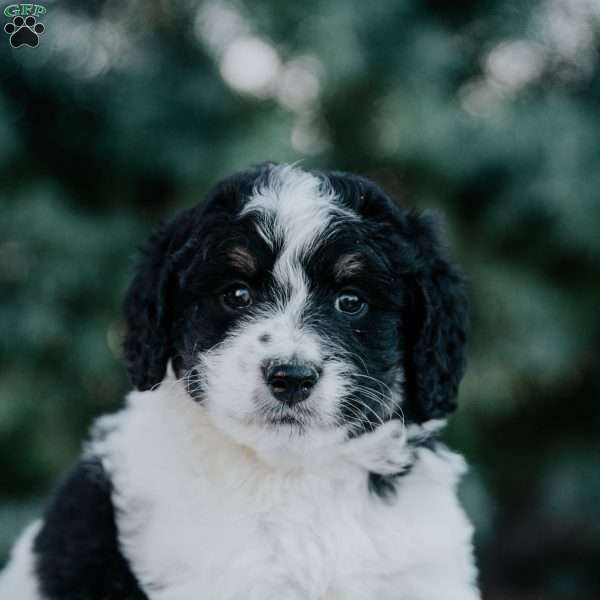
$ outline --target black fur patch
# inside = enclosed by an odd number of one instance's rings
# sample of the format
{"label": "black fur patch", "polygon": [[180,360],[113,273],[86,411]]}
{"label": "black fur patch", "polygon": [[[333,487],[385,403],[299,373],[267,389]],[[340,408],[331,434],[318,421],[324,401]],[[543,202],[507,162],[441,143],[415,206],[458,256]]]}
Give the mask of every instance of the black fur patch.
{"label": "black fur patch", "polygon": [[98,459],[87,459],[79,462],[63,481],[46,509],[43,526],[34,543],[34,548],[39,585],[44,598],[48,600],[148,600],[138,584],[119,548],[111,495],[111,484]]}
{"label": "black fur patch", "polygon": [[410,443],[414,450],[411,462],[400,472],[389,475],[384,475],[377,473],[369,472],[367,482],[369,492],[384,500],[388,500],[393,498],[397,492],[397,488],[402,478],[410,474],[414,467],[418,458],[416,451],[418,448],[423,447],[435,452],[439,445],[438,433],[434,433],[413,441]]}
{"label": "black fur patch", "polygon": [[385,500],[394,497],[396,493],[396,486],[398,478],[404,475],[406,473],[402,473],[390,475],[384,475],[372,472],[368,473],[368,488],[369,492]]}

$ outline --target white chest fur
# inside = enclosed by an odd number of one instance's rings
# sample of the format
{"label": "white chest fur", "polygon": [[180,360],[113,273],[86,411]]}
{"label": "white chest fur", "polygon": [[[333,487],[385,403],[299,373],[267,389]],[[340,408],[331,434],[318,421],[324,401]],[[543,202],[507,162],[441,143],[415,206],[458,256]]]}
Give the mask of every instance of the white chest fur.
{"label": "white chest fur", "polygon": [[125,411],[99,420],[98,435],[88,450],[100,457],[113,482],[121,548],[151,600],[389,600],[473,600],[479,597],[473,584],[475,574],[471,554],[471,528],[455,498],[455,486],[464,467],[456,455],[421,449],[414,470],[402,479],[397,495],[389,503],[367,492],[367,471],[349,460],[332,460],[325,449],[322,462],[311,460],[309,467],[273,468],[257,458],[252,452],[233,443],[211,425],[201,408],[172,386],[163,384],[157,391],[131,394]]}

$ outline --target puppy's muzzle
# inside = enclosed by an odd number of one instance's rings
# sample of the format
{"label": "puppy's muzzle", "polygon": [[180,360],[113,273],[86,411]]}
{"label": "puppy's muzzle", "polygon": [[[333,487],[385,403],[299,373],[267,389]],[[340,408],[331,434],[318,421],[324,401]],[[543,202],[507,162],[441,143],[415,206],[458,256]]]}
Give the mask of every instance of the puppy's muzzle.
{"label": "puppy's muzzle", "polygon": [[263,372],[266,383],[274,397],[281,402],[291,406],[307,399],[311,393],[319,378],[322,370],[310,363],[293,363],[271,362],[264,365]]}

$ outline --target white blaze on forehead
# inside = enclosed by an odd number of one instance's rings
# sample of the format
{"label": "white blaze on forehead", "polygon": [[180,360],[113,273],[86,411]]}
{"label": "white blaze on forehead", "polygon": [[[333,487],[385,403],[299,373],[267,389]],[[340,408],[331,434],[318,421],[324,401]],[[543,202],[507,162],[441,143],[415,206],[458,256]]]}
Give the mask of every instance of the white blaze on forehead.
{"label": "white blaze on forehead", "polygon": [[286,165],[273,167],[264,183],[254,189],[252,196],[242,210],[242,215],[253,213],[257,216],[257,227],[260,234],[271,248],[280,250],[273,272],[276,281],[283,286],[290,286],[296,299],[292,304],[299,305],[305,302],[308,291],[306,279],[301,264],[301,259],[306,257],[333,231],[332,224],[333,220],[358,220],[358,215],[349,209],[343,207],[338,204],[336,195],[326,179],[320,178],[297,167]]}
{"label": "white blaze on forehead", "polygon": [[307,254],[327,233],[327,229],[334,217],[353,220],[359,218],[354,212],[339,205],[336,201],[336,195],[326,179],[322,179],[295,166],[282,165],[273,167],[269,173],[265,182],[254,189],[251,197],[242,210],[241,215],[255,213],[258,217],[257,226],[261,235],[272,249],[282,244],[282,253],[290,252],[299,256]]}

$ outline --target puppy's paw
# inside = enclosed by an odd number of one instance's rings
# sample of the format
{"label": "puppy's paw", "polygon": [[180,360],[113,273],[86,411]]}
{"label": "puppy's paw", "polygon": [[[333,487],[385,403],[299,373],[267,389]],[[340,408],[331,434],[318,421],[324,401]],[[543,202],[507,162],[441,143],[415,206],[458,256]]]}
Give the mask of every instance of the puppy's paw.
{"label": "puppy's paw", "polygon": [[368,471],[384,475],[390,475],[403,472],[410,463],[412,456],[412,451],[407,445],[407,433],[406,428],[401,420],[391,420],[381,425],[373,431],[365,433],[348,441],[345,448],[346,457],[352,462],[359,465]]}

